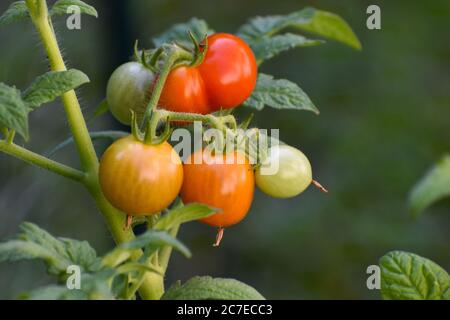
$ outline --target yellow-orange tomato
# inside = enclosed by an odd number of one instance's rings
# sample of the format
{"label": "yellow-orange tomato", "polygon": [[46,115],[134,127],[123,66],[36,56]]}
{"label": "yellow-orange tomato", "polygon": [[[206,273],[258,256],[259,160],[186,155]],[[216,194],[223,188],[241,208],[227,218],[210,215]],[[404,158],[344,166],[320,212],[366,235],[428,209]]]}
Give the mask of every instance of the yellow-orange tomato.
{"label": "yellow-orange tomato", "polygon": [[[181,194],[184,203],[199,202],[222,210],[213,215],[203,219],[201,221],[212,226],[223,227],[227,227],[235,224],[241,221],[247,214],[253,200],[254,188],[254,172],[246,156],[240,153],[236,152],[225,154],[211,154],[210,152],[199,150],[190,156],[184,165],[184,179]],[[227,163],[227,159],[234,156],[234,160]],[[197,164],[195,160],[202,162]]]}
{"label": "yellow-orange tomato", "polygon": [[99,170],[99,177],[102,190],[106,198],[117,208],[129,215],[148,215],[156,213],[167,207],[178,195],[183,181],[183,169],[181,159],[171,146],[167,142],[157,145],[147,145],[137,140],[132,136],[128,136],[113,143],[106,151],[102,157]]}

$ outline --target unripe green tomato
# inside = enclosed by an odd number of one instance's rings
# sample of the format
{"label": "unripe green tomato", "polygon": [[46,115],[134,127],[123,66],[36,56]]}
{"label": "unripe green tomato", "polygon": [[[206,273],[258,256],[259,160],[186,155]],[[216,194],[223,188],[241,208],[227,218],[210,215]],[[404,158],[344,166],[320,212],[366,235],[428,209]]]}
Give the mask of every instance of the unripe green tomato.
{"label": "unripe green tomato", "polygon": [[306,156],[299,150],[293,147],[286,145],[279,145],[271,147],[268,151],[268,155],[266,161],[257,169],[255,174],[256,184],[261,191],[273,197],[280,198],[288,198],[296,196],[303,192],[312,182],[312,171],[310,163]]}
{"label": "unripe green tomato", "polygon": [[142,117],[145,111],[152,84],[155,78],[155,76],[153,72],[138,62],[128,62],[118,67],[112,74],[108,82],[107,87],[106,97],[109,108],[115,118],[122,123],[127,125],[131,124],[131,110],[134,111],[139,119]]}

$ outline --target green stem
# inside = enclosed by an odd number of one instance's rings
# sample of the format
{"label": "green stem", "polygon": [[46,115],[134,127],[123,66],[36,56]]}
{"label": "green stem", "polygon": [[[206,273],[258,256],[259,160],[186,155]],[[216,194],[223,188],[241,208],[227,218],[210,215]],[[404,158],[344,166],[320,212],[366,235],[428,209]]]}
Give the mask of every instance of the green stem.
{"label": "green stem", "polygon": [[156,108],[158,103],[167,78],[172,68],[177,61],[182,60],[192,60],[193,58],[192,54],[174,45],[170,45],[163,65],[159,74],[156,82],[154,86],[151,98],[148,104],[142,120],[142,128],[145,128],[150,117],[152,113]]}
{"label": "green stem", "polygon": [[[126,216],[121,212],[113,207],[107,200],[102,193],[98,179],[98,159],[83,116],[75,91],[72,90],[62,95],[62,99],[69,124],[79,154],[82,167],[86,174],[84,182],[87,188],[95,200],[98,207],[105,218],[116,243],[126,242],[134,239],[134,235],[131,229],[124,230]],[[67,70],[64,62],[56,39],[48,12],[47,4],[45,0],[25,0],[33,22],[39,34],[47,54],[52,71],[63,71]],[[144,299],[152,299],[159,298],[160,294],[151,294],[153,286],[159,290],[161,281],[147,277],[142,286],[142,290],[141,294]],[[136,259],[143,253],[140,249],[133,253],[133,257]]]}
{"label": "green stem", "polygon": [[9,130],[8,129],[4,127],[0,127],[0,131],[2,134],[4,139],[8,139],[7,138],[9,134]]}
{"label": "green stem", "polygon": [[[160,251],[159,256],[159,264],[164,275],[166,272],[173,248],[169,246],[166,246]],[[178,232],[180,227],[180,225],[178,224],[170,229],[169,234],[175,238],[176,238]]]}
{"label": "green stem", "polygon": [[[106,199],[103,195],[100,188],[98,178],[98,159],[83,116],[75,91],[72,90],[62,95],[62,99],[71,131],[79,154],[82,167],[86,174],[85,184],[88,189],[94,198],[98,206],[105,217],[115,240],[119,243],[135,238],[131,231],[124,231],[125,215],[113,207]],[[27,4],[30,10],[33,22],[40,36],[48,57],[52,71],[63,71],[67,70],[60,51],[48,14],[46,0],[38,0],[38,10],[34,5],[34,1],[27,0]]]}
{"label": "green stem", "polygon": [[75,169],[60,163],[47,158],[17,145],[6,141],[0,141],[0,151],[4,152],[12,156],[31,164],[53,172],[73,180],[77,181],[81,181],[85,178],[85,174],[81,171]]}
{"label": "green stem", "polygon": [[16,132],[14,131],[16,130],[11,129],[11,131],[10,129],[6,138],[6,141],[10,144],[12,144],[14,140]]}

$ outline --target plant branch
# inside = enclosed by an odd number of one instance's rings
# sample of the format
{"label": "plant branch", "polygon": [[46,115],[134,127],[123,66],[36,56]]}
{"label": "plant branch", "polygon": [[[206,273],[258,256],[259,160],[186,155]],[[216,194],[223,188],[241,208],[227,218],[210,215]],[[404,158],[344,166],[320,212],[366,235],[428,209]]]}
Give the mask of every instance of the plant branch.
{"label": "plant branch", "polygon": [[[171,246],[167,246],[162,249],[161,250],[159,254],[159,264],[164,275],[166,272],[173,248]],[[178,224],[170,229],[169,234],[175,238],[176,238],[180,227],[180,225]]]}
{"label": "plant branch", "polygon": [[80,182],[85,178],[85,174],[81,171],[47,158],[31,151],[12,143],[5,141],[0,141],[0,151],[1,151],[12,156],[31,164],[58,174],[70,179]]}
{"label": "plant branch", "polygon": [[150,117],[152,113],[156,108],[158,103],[167,78],[172,68],[178,60],[183,60],[192,61],[194,58],[192,54],[185,50],[175,45],[169,45],[163,66],[161,68],[152,92],[152,95],[145,111],[142,122],[142,128],[145,128]]}

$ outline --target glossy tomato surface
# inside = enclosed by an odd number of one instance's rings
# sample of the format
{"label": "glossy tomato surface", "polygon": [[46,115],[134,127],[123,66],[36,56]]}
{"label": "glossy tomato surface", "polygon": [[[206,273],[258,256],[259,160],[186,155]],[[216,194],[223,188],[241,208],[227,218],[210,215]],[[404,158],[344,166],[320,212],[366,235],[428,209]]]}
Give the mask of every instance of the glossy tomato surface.
{"label": "glossy tomato surface", "polygon": [[105,151],[100,162],[99,177],[102,190],[106,198],[117,208],[129,215],[148,215],[156,213],[167,207],[178,195],[183,181],[183,169],[181,159],[167,141],[159,145],[148,145],[136,140],[132,135],[116,141]]}
{"label": "glossy tomato surface", "polygon": [[[222,210],[220,212],[201,220],[203,222],[212,226],[221,227],[227,227],[235,224],[241,221],[247,214],[249,210],[253,199],[254,189],[254,175],[253,170],[246,157],[240,153],[217,154],[213,155],[207,151],[199,150],[190,156],[184,165],[184,180],[181,192],[181,196],[184,203],[192,203],[194,202],[206,204]],[[225,162],[228,156],[234,157],[230,164]],[[193,160],[201,161],[203,163],[197,163]]]}
{"label": "glossy tomato surface", "polygon": [[203,61],[198,67],[181,67],[171,70],[159,101],[159,106],[168,110],[181,112],[210,113],[218,110],[237,107],[245,101],[251,94],[256,84],[257,76],[257,67],[254,55],[249,46],[240,38],[231,34],[219,33],[208,36],[208,48]]}
{"label": "glossy tomato surface", "polygon": [[286,145],[278,145],[269,149],[268,153],[268,157],[265,163],[255,171],[256,184],[260,190],[273,197],[280,198],[288,198],[296,196],[303,192],[312,182],[312,171],[310,163],[307,157],[299,150],[293,147]]}
{"label": "glossy tomato surface", "polygon": [[204,82],[202,77],[198,69],[182,66],[171,71],[165,83],[164,88],[159,101],[159,106],[168,110],[178,112],[184,112],[206,114],[211,112]]}
{"label": "glossy tomato surface", "polygon": [[139,119],[143,116],[148,102],[152,84],[155,78],[153,72],[146,68],[139,62],[128,62],[118,67],[111,75],[107,85],[106,96],[109,109],[115,118],[122,123],[128,125],[131,123],[131,111],[135,112]]}
{"label": "glossy tomato surface", "polygon": [[209,99],[211,108],[215,111],[224,108],[226,109],[236,107],[245,101],[251,94],[256,84],[257,76],[257,69],[255,57],[251,49],[243,40],[236,36],[224,33],[217,33],[208,37],[208,50],[202,64],[198,67],[204,81]]}

